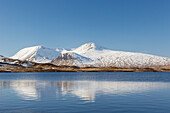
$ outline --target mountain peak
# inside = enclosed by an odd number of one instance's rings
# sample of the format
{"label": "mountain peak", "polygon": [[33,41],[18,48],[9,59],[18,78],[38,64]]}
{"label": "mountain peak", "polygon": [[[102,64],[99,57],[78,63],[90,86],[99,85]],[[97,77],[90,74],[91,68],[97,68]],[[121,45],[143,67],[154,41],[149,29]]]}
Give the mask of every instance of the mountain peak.
{"label": "mountain peak", "polygon": [[88,49],[92,49],[96,48],[96,44],[91,42],[89,43],[84,44],[77,48]]}
{"label": "mountain peak", "polygon": [[95,46],[95,43],[91,42],[87,43],[83,44],[83,45],[90,46]]}
{"label": "mountain peak", "polygon": [[105,48],[100,46],[99,46],[92,42],[90,42],[85,44],[84,44],[73,50],[74,52],[79,53],[86,53],[87,51],[98,50],[102,50]]}
{"label": "mountain peak", "polygon": [[90,43],[87,43],[81,46],[84,46],[98,50],[101,50],[106,49],[106,48],[96,44],[92,42],[88,42]]}
{"label": "mountain peak", "polygon": [[24,61],[25,60],[35,61],[38,62],[47,63],[51,61],[53,59],[61,54],[61,53],[56,51],[55,49],[47,48],[43,46],[32,46],[34,47],[29,47],[22,49],[13,56],[11,57],[10,58],[22,60]]}

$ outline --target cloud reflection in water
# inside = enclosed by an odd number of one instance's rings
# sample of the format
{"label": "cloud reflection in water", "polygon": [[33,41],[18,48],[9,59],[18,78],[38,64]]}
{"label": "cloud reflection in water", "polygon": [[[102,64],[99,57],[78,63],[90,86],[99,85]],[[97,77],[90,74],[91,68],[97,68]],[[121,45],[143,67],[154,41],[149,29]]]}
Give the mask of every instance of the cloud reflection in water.
{"label": "cloud reflection in water", "polygon": [[67,95],[77,96],[80,100],[85,100],[89,102],[94,102],[95,100],[96,95],[103,94],[122,95],[126,96],[126,95],[134,93],[138,93],[147,91],[156,90],[163,88],[165,88],[170,87],[170,83],[160,82],[131,82],[125,81],[121,82],[117,81],[41,81],[23,80],[20,80],[16,81],[0,81],[0,89],[10,88],[15,92],[16,92],[18,96],[24,100],[41,100],[46,98],[57,99],[58,96],[62,95],[63,97]]}

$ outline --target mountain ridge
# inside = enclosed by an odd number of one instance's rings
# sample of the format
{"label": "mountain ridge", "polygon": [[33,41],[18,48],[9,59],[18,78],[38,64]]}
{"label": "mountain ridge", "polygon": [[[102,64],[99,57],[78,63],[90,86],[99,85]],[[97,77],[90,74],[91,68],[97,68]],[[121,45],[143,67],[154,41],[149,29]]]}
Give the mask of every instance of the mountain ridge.
{"label": "mountain ridge", "polygon": [[13,56],[11,57],[10,58],[22,60],[26,60],[33,61],[39,63],[47,63],[49,62],[56,57],[62,54],[60,52],[55,50],[56,49],[47,48],[43,46],[32,46],[34,47],[29,47],[22,49]]}
{"label": "mountain ridge", "polygon": [[74,49],[72,49],[68,50],[63,48],[61,49],[58,48],[54,49],[48,49],[45,47],[41,46],[37,46],[26,48],[25,48],[21,50],[13,56],[11,58],[22,60],[27,60],[36,62],[41,63],[52,63],[56,65],[67,65],[71,66],[73,65],[81,67],[84,66],[89,67],[110,67],[129,68],[141,68],[156,67],[170,65],[170,58],[157,56],[148,54],[132,52],[116,51],[114,51],[110,49],[106,49],[105,47],[99,46],[94,43],[90,42],[82,45]]}

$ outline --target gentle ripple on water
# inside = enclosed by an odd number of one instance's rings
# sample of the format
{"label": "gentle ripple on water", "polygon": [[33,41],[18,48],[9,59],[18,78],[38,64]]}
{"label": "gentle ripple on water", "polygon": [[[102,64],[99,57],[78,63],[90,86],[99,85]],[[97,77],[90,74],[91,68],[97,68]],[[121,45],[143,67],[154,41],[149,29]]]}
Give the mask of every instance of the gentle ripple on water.
{"label": "gentle ripple on water", "polygon": [[152,113],[168,113],[170,110],[169,106],[170,104],[170,73],[113,73],[107,72],[109,73],[0,73],[0,112],[22,112],[26,113],[33,112],[48,112],[71,113],[95,113],[93,112],[101,113],[105,112],[110,113],[117,112],[121,113],[125,112]]}

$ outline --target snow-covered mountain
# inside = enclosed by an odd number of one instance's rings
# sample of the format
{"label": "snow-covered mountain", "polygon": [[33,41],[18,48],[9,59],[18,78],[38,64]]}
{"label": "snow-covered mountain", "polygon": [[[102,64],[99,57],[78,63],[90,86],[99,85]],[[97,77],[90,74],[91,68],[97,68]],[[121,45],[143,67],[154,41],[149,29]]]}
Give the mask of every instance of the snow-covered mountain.
{"label": "snow-covered mountain", "polygon": [[92,51],[97,50],[97,51],[101,51],[107,48],[97,45],[96,44],[91,42],[92,43],[87,43],[83,45],[82,45],[79,47],[75,49],[70,50],[72,51],[79,54],[85,54]]}
{"label": "snow-covered mountain", "polygon": [[52,49],[41,46],[33,46],[35,47],[31,47],[25,48],[21,50],[13,56],[10,58],[17,59],[24,61],[22,60],[27,60],[39,63],[48,63],[52,61],[50,60],[52,60],[58,56],[61,55],[61,49]]}
{"label": "snow-covered mountain", "polygon": [[23,60],[30,60],[36,62],[43,63],[52,61],[51,63],[58,65],[66,65],[85,66],[104,67],[110,67],[129,68],[140,68],[157,67],[161,66],[170,65],[170,58],[163,57],[151,55],[147,54],[130,52],[116,51],[111,50],[97,45],[93,43],[87,43],[77,48],[69,50],[63,49],[48,49],[41,46],[37,46],[28,48],[26,48],[20,51],[15,55],[12,58]]}
{"label": "snow-covered mountain", "polygon": [[[86,62],[86,65],[90,66],[101,67],[112,67],[129,68],[144,68],[153,67],[157,67],[170,64],[170,58],[156,56],[147,54],[130,52],[116,51],[110,50],[103,47],[97,45],[93,43],[87,43],[75,49],[73,49],[70,51],[65,51],[65,53],[70,53],[68,52],[76,53],[84,57],[92,59],[89,61],[91,62]],[[71,63],[70,65],[72,65]],[[78,64],[77,66],[79,66]]]}

